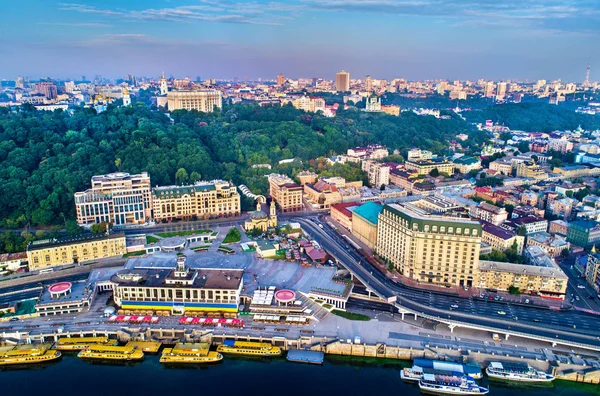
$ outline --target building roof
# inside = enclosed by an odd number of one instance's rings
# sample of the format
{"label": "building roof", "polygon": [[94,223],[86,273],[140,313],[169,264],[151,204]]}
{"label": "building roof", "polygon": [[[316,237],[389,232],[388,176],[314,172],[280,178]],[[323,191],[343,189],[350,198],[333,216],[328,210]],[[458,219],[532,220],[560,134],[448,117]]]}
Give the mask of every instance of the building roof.
{"label": "building roof", "polygon": [[575,221],[569,222],[569,228],[588,229],[592,229],[598,226],[599,223],[595,221],[589,220],[577,220]]}
{"label": "building roof", "polygon": [[196,288],[237,290],[242,280],[243,270],[239,269],[190,269],[189,271],[194,280],[190,286],[178,284],[167,284],[166,280],[173,271],[170,267],[169,269],[127,269],[119,272],[111,277],[111,281],[121,286],[165,287],[174,288]]}
{"label": "building roof", "polygon": [[125,238],[125,234],[123,233],[108,234],[110,235],[102,234],[86,234],[73,237],[66,237],[62,238],[45,240],[35,241],[32,242],[28,245],[27,250],[30,251],[43,249],[51,247],[64,246],[72,245],[86,242],[97,241],[108,239],[112,239]]}
{"label": "building roof", "polygon": [[506,240],[508,240],[514,237],[515,233],[509,231],[493,224],[485,221],[481,220],[482,228],[483,232],[493,235],[496,237]]}
{"label": "building roof", "polygon": [[215,185],[212,183],[207,183],[205,184],[194,185],[186,186],[167,186],[157,187],[152,190],[154,196],[161,198],[178,198],[184,195],[192,195],[198,192],[202,192],[211,191],[215,190]]}
{"label": "building roof", "polygon": [[351,218],[354,210],[359,206],[361,206],[353,202],[350,202],[346,203],[342,203],[336,204],[331,206],[331,211],[335,210],[339,212],[343,215],[349,218]]}
{"label": "building roof", "polygon": [[412,229],[414,224],[416,224],[419,230],[423,231],[423,226],[428,225],[436,226],[459,229],[465,228],[469,230],[469,235],[472,235],[472,230],[477,230],[476,236],[481,236],[481,225],[479,222],[464,218],[431,214],[410,204],[388,204],[384,206],[383,211],[387,211],[392,213],[409,222],[408,227]]}
{"label": "building roof", "polygon": [[554,267],[543,267],[531,265],[491,261],[483,261],[479,261],[479,271],[495,271],[513,273],[518,274],[540,276],[556,278],[561,278],[568,281],[568,278],[560,268]]}
{"label": "building roof", "polygon": [[481,161],[473,157],[467,156],[462,156],[462,157],[455,159],[454,162],[455,164],[464,165],[473,165]]}
{"label": "building roof", "polygon": [[383,205],[373,202],[368,202],[355,209],[353,213],[356,214],[367,221],[375,225],[378,224],[378,217],[379,213],[383,210]]}

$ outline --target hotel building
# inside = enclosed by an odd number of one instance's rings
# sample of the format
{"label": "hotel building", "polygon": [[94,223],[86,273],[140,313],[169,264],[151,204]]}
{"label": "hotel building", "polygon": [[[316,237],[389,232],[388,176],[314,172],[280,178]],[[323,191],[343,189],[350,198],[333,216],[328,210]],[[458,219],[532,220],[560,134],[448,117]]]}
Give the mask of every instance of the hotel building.
{"label": "hotel building", "polygon": [[219,312],[237,312],[240,301],[240,295],[243,285],[243,269],[190,269],[186,264],[185,255],[177,258],[176,269],[140,269],[124,270],[112,276],[111,280],[114,290],[113,294],[115,303],[123,309],[169,311],[174,314],[183,314],[188,311]]}
{"label": "hotel building", "polygon": [[91,189],[81,192],[75,192],[74,197],[78,224],[84,226],[104,222],[116,225],[139,224],[145,223],[151,219],[151,184],[149,175],[145,172],[134,175],[120,172],[103,175],[93,176],[91,180]]}
{"label": "hotel building", "polygon": [[30,243],[27,248],[27,258],[30,270],[36,270],[51,267],[110,257],[121,256],[127,252],[126,247],[125,235],[121,233],[108,235],[102,234],[50,240],[36,241]]}
{"label": "hotel building", "polygon": [[284,175],[272,174],[268,176],[270,188],[269,193],[273,200],[279,205],[281,212],[285,213],[290,212],[299,211],[303,209],[303,204],[302,200],[303,194],[303,187],[297,184],[290,178]]}
{"label": "hotel building", "polygon": [[378,218],[376,249],[378,255],[393,264],[400,273],[409,278],[428,283],[473,286],[478,278],[478,263],[481,244],[481,226],[479,222],[466,219],[432,214],[411,204],[390,204],[384,206]]}
{"label": "hotel building", "polygon": [[226,181],[216,180],[211,182],[202,182],[187,186],[175,186],[157,187],[152,190],[153,197],[152,202],[153,214],[155,221],[178,219],[190,220],[192,217],[201,218],[240,216],[240,196],[235,186]]}
{"label": "hotel building", "polygon": [[222,93],[218,90],[199,90],[195,91],[184,90],[180,91],[170,91],[167,93],[168,109],[169,111],[180,110],[195,110],[207,113],[214,112],[215,106],[219,109],[222,109]]}

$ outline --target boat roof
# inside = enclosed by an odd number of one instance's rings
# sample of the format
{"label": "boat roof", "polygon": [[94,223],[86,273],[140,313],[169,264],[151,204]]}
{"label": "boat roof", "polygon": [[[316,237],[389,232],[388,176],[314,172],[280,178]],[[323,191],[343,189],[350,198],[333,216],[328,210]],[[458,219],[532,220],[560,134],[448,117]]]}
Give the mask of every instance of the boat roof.
{"label": "boat roof", "polygon": [[427,381],[435,381],[435,376],[434,374],[430,374],[427,373],[423,374],[423,379]]}

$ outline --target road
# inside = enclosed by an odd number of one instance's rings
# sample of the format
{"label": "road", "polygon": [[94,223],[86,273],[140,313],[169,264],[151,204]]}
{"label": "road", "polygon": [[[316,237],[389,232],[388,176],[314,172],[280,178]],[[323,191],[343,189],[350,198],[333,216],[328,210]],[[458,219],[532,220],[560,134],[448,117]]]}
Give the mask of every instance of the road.
{"label": "road", "polygon": [[[399,284],[390,279],[373,266],[328,225],[315,218],[296,218],[292,220],[301,223],[304,229],[325,249],[341,261],[342,265],[367,282],[367,287],[385,297],[397,296],[400,305],[412,311],[441,318],[465,322],[469,324],[494,327],[500,330],[508,330],[557,339],[583,343],[600,346],[600,339],[598,331],[600,327],[600,317],[575,311],[552,311],[540,308],[493,301],[480,301],[476,299],[448,295],[443,293],[419,290]],[[455,309],[450,306],[454,304],[459,306]]]}

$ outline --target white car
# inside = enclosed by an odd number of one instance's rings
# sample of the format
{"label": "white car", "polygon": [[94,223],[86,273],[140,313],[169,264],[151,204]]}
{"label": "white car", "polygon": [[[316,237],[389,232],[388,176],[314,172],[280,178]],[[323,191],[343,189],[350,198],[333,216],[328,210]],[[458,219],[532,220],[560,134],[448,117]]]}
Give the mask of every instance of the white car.
{"label": "white car", "polygon": [[577,288],[581,289],[585,289],[585,285],[580,284],[576,286],[578,287]]}
{"label": "white car", "polygon": [[506,315],[506,312],[504,311],[498,311],[497,314],[500,315]]}
{"label": "white car", "polygon": [[450,308],[456,308],[454,309],[459,308],[459,306],[455,304],[454,304],[450,306],[452,307]]}

